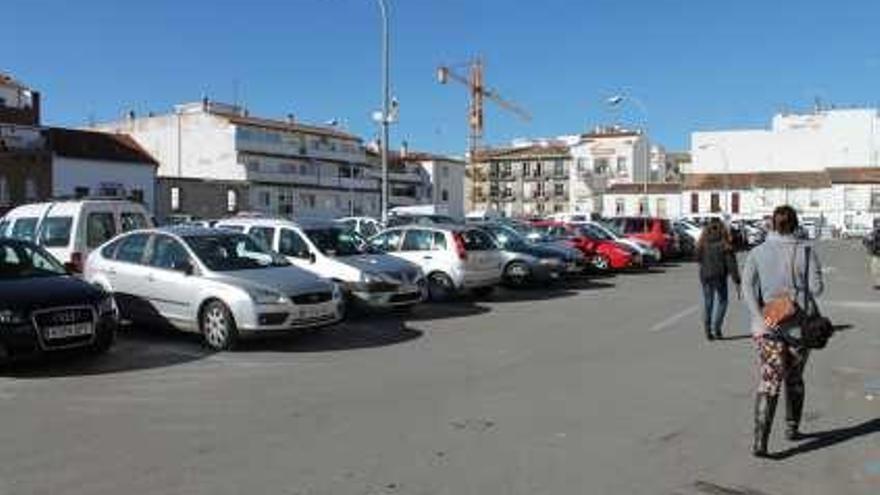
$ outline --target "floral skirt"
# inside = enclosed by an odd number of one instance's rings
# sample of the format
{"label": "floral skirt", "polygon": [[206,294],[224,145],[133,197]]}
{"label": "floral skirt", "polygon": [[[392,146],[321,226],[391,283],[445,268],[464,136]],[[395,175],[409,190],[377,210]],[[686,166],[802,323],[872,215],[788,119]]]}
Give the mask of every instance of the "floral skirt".
{"label": "floral skirt", "polygon": [[804,348],[791,346],[784,342],[772,339],[765,336],[755,337],[759,360],[759,379],[758,392],[774,396],[779,395],[783,381],[789,389],[796,392],[802,391],[804,387],[803,374],[809,354],[809,350]]}

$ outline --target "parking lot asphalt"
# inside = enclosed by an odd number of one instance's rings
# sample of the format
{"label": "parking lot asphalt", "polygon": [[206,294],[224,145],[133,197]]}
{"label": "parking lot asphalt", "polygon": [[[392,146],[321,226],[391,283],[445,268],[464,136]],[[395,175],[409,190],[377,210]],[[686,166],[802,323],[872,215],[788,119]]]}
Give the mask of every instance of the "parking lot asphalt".
{"label": "parking lot asphalt", "polygon": [[870,288],[863,249],[855,243],[826,243],[821,248],[829,289],[821,304],[841,330],[827,349],[814,353],[807,371],[806,440],[793,444],[782,439],[782,406],[770,445],[778,460],[755,460],[749,455],[755,370],[744,307],[733,297],[724,342],[706,342],[702,336],[696,270],[691,263],[670,263],[645,273],[630,273],[526,291],[501,291],[489,298],[420,307],[411,315],[365,317],[321,333],[249,343],[240,351],[212,355],[191,335],[128,329],[110,354],[99,358],[30,363],[0,370],[0,494],[102,495],[107,494],[494,494],[880,494],[880,291]]}

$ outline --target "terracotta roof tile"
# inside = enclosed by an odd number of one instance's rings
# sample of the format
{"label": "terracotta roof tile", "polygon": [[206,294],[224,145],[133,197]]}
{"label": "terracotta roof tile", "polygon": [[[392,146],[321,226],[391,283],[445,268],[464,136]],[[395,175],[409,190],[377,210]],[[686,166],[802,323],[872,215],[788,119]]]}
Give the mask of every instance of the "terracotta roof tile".
{"label": "terracotta roof tile", "polygon": [[815,189],[831,187],[831,180],[828,173],[824,171],[816,172],[768,172],[746,173],[707,173],[685,174],[683,178],[683,188],[687,190],[728,189],[776,188],[810,188]]}
{"label": "terracotta roof tile", "polygon": [[512,160],[523,159],[546,158],[570,158],[569,146],[559,145],[550,145],[546,146],[536,145],[535,146],[506,148],[487,149],[478,151],[476,155],[477,161],[496,160]]}
{"label": "terracotta roof tile", "polygon": [[[616,194],[644,194],[644,184],[640,183],[619,183],[608,186],[607,193]],[[681,192],[682,188],[682,184],[678,183],[648,183],[648,194],[676,194]]]}
{"label": "terracotta roof tile", "polygon": [[828,168],[827,171],[830,177],[831,183],[862,184],[880,184],[880,167],[850,167],[846,168]]}

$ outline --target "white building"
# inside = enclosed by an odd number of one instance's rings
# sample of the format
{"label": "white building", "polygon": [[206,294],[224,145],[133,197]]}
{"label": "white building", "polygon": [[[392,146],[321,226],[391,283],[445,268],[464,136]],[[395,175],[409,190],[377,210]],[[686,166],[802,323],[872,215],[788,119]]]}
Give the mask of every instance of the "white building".
{"label": "white building", "polygon": [[693,133],[691,146],[693,161],[683,180],[683,207],[687,213],[727,212],[735,216],[759,217],[768,215],[776,205],[791,203],[803,216],[821,221],[825,227],[844,229],[869,226],[875,217],[880,217],[880,168],[877,161],[880,148],[880,117],[876,109],[831,109],[805,114],[778,114],[773,119],[770,129],[741,130]]}
{"label": "white building", "polygon": [[51,154],[52,172],[52,195],[56,197],[105,197],[124,198],[144,204],[148,209],[153,211],[157,161],[129,136],[119,134],[59,128],[46,128],[45,133]]}
{"label": "white building", "polygon": [[330,217],[354,215],[379,216],[379,184],[369,164],[360,138],[335,128],[300,124],[291,118],[280,120],[251,117],[243,108],[205,100],[201,102],[179,105],[173,113],[158,116],[132,117],[119,122],[99,125],[98,129],[129,134],[159,161],[156,215],[161,221],[172,215],[185,215],[206,218],[222,217],[241,211],[254,211],[287,217]]}

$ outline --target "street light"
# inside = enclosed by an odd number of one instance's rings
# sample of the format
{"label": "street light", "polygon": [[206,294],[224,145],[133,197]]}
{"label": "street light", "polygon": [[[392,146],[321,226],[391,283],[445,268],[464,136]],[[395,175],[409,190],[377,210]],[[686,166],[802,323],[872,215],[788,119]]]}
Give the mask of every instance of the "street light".
{"label": "street light", "polygon": [[390,117],[389,113],[390,97],[390,68],[389,55],[390,51],[388,13],[387,0],[377,0],[380,11],[382,24],[382,109],[381,122],[382,132],[381,155],[382,176],[381,185],[381,219],[383,224],[387,224],[388,216],[388,149]]}
{"label": "street light", "polygon": [[[648,113],[644,104],[638,99],[629,95],[622,94],[618,94],[607,98],[606,102],[609,107],[619,107],[627,102],[631,102],[642,112],[643,120],[642,131],[645,135],[646,143],[648,147],[648,159],[650,162],[650,144],[648,141]],[[648,179],[649,181],[649,163],[645,163],[643,179],[643,195],[644,205],[643,216],[649,216]],[[645,222],[645,227],[647,230],[647,222]]]}

